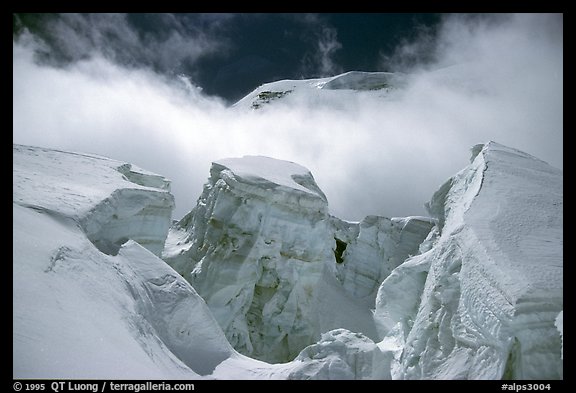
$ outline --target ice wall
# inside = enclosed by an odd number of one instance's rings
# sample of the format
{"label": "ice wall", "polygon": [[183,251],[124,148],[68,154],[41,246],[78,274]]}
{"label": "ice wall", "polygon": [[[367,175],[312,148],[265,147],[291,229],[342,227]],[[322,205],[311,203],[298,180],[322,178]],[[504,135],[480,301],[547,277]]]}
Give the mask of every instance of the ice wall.
{"label": "ice wall", "polygon": [[428,205],[431,214],[439,220],[438,233],[427,241],[433,247],[399,266],[380,286],[376,302],[375,316],[382,339],[400,341],[402,349],[391,363],[392,377],[400,379],[555,379],[563,377],[560,336],[553,323],[563,305],[562,204],[562,172],[537,159],[519,151],[491,142],[474,148],[471,164],[449,180],[435,193]]}
{"label": "ice wall", "polygon": [[328,202],[308,170],[294,163],[263,157],[248,157],[220,160],[212,165],[210,178],[194,210],[171,229],[163,258],[189,281],[205,299],[234,347],[243,354],[274,363],[292,360],[304,347],[320,340],[320,334],[333,329],[344,328],[360,333],[371,339],[376,339],[377,335],[371,311],[378,286],[391,271],[410,255],[417,253],[420,245],[436,221],[423,217],[393,218],[370,216],[358,223],[349,223],[328,215]]}
{"label": "ice wall", "polygon": [[326,199],[307,169],[293,163],[262,157],[246,157],[242,159],[219,160],[212,165],[209,179],[195,209],[180,222],[175,236],[182,234],[183,247],[173,255],[165,254],[164,259],[188,279],[206,301],[232,344],[240,353],[271,362],[283,362],[294,358],[302,348],[314,342],[320,335],[315,309],[319,293],[318,288],[325,262],[333,259],[332,245],[334,241],[330,235]]}
{"label": "ice wall", "polygon": [[390,273],[394,269],[410,256],[415,255],[419,252],[419,245],[426,237],[434,225],[434,220],[424,217],[391,218],[376,216],[368,216],[357,224],[357,230],[345,233],[335,230],[335,238],[341,250],[340,255],[336,268],[336,276],[349,295],[356,298],[363,299],[369,304],[373,305],[378,288],[381,283]]}

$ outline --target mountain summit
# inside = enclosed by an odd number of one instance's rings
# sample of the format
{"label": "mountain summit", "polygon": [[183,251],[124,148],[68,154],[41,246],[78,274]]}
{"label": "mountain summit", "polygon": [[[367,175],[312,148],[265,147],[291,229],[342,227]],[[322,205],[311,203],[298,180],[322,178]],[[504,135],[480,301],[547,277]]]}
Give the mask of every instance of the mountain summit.
{"label": "mountain summit", "polygon": [[267,107],[270,103],[278,103],[290,100],[313,100],[317,103],[330,102],[332,98],[337,96],[339,90],[349,90],[365,94],[375,94],[382,97],[387,97],[389,93],[403,86],[405,82],[406,76],[400,73],[374,72],[351,71],[336,76],[312,79],[298,80],[282,80],[264,84],[259,87],[234,104],[234,108],[259,109]]}

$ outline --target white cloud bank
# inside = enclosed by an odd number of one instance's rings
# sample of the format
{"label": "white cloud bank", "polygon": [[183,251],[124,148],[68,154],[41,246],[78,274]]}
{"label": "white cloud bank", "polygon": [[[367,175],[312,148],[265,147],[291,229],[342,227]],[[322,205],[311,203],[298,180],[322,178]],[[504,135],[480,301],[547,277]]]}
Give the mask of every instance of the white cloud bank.
{"label": "white cloud bank", "polygon": [[240,112],[227,107],[222,101],[204,96],[197,90],[144,69],[125,68],[96,55],[63,68],[37,64],[32,56],[38,44],[26,37],[13,44],[13,142],[18,143],[95,153],[132,163],[171,178],[177,205],[174,218],[179,218],[193,207],[205,181],[212,161],[226,157],[259,154],[297,162],[309,168],[328,198],[333,214],[346,219],[357,220],[368,214],[399,216],[425,214],[423,205],[440,184],[467,164],[471,145],[492,140],[521,149],[562,169],[563,125],[563,15],[521,14],[473,19],[455,16],[447,18],[435,38],[435,64],[426,68],[435,72],[414,69],[410,85],[390,102],[365,99],[360,95],[350,102],[313,108],[298,102],[263,111]]}

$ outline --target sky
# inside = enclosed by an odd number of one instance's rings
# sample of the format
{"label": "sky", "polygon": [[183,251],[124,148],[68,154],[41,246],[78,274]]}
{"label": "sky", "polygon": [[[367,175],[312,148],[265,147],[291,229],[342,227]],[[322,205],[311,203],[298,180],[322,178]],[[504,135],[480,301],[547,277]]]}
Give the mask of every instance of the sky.
{"label": "sky", "polygon": [[[170,178],[176,201],[175,220],[193,208],[209,175],[210,162],[223,158],[257,154],[296,162],[310,169],[328,199],[332,214],[344,219],[359,220],[370,214],[392,217],[427,214],[423,206],[441,184],[468,164],[471,146],[491,140],[519,149],[563,169],[563,16],[558,14],[101,14],[19,15],[13,15],[13,143],[93,153],[132,163]],[[302,101],[264,111],[238,111],[230,106],[261,84],[277,80],[325,77],[352,70],[403,72],[410,82],[389,101],[357,98],[350,102],[314,107]]]}
{"label": "sky", "polygon": [[225,14],[141,14],[18,14],[14,19],[15,30],[21,31],[24,27],[45,41],[47,48],[37,50],[38,57],[54,65],[62,65],[92,56],[95,51],[124,66],[137,68],[148,67],[156,72],[170,76],[186,74],[209,95],[216,95],[230,102],[237,101],[262,83],[283,79],[297,79],[339,74],[344,71],[381,68],[381,56],[391,54],[399,42],[439,23],[440,14]]}

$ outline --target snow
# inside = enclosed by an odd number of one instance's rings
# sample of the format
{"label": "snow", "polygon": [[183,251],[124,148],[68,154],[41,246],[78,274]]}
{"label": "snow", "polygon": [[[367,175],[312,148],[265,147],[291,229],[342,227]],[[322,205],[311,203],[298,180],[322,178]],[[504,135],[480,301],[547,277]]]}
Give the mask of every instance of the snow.
{"label": "snow", "polygon": [[269,157],[259,156],[245,156],[241,158],[231,158],[219,160],[213,163],[213,170],[217,171],[228,170],[237,179],[241,182],[253,184],[261,189],[281,187],[296,190],[317,196],[326,201],[326,197],[316,184],[312,175],[309,170],[302,166],[292,162],[274,159]]}
{"label": "snow", "polygon": [[[442,184],[427,204],[431,217],[367,217],[359,222],[348,222],[328,215],[328,200],[306,168],[291,162],[253,156],[216,160],[195,209],[169,228],[174,201],[166,178],[123,162],[98,156],[17,145],[13,147],[13,378],[120,379],[563,379],[563,173],[546,163],[518,150],[490,142],[473,147],[471,164]],[[342,80],[360,83],[354,73]]]}
{"label": "snow", "polygon": [[[246,157],[238,159],[224,159],[212,164],[210,179],[189,218],[184,218],[182,224],[176,225],[175,238],[170,234],[163,258],[189,281],[206,301],[234,348],[245,355],[275,363],[290,361],[306,346],[316,341],[320,335],[315,308],[319,294],[318,287],[324,270],[324,261],[333,259],[332,244],[327,218],[327,202],[308,170],[293,163],[261,157]],[[190,247],[182,248],[183,231],[190,233],[185,241]]]}
{"label": "snow", "polygon": [[394,218],[390,219],[385,217],[367,216],[358,225],[358,234],[354,239],[350,239],[342,256],[342,263],[336,264],[338,279],[347,292],[356,298],[365,299],[368,304],[373,305],[377,289],[383,280],[389,275],[391,271],[403,262],[408,256],[417,254],[420,243],[424,240],[434,225],[434,221],[429,218],[419,217]]}
{"label": "snow", "polygon": [[321,85],[321,89],[338,90],[342,89],[353,90],[378,90],[392,87],[396,87],[402,84],[404,77],[401,73],[375,72],[370,72],[351,71],[329,78],[326,82]]}
{"label": "snow", "polygon": [[382,337],[402,342],[402,356],[392,362],[392,378],[397,379],[498,379],[503,377],[517,379],[559,379],[563,374],[560,353],[560,338],[553,323],[562,306],[563,259],[562,252],[562,172],[529,155],[493,142],[474,148],[472,164],[447,181],[434,195],[428,206],[432,215],[438,219],[440,231],[429,250],[404,262],[381,284],[376,302],[375,317]]}
{"label": "snow", "polygon": [[169,181],[163,177],[140,169],[130,164],[93,155],[68,152],[17,145],[13,147],[13,199],[15,203],[67,219],[71,219],[81,226],[95,245],[101,250],[107,253],[115,253],[121,244],[130,237],[157,255],[161,253],[170,223],[175,200],[169,191]]}
{"label": "snow", "polygon": [[[136,208],[153,217],[157,214],[147,203],[166,203],[166,209],[172,208],[172,200],[163,178],[116,161],[94,156],[14,145],[13,260],[13,377],[18,378],[97,378],[170,379],[197,378],[210,372],[233,351],[205,304],[190,285],[155,255],[133,240],[124,242],[114,255],[102,252],[94,244],[98,239],[90,238],[91,219],[103,219],[98,207],[116,194],[122,200],[122,190],[129,189],[133,198],[117,203],[118,214],[128,216]],[[143,231],[131,224],[123,226],[123,237],[141,239]],[[118,167],[135,172],[141,185],[133,184],[118,171]]]}
{"label": "snow", "polygon": [[389,371],[380,367],[385,361],[386,356],[373,341],[360,333],[354,333],[344,329],[335,329],[323,334],[318,342],[305,348],[294,361],[295,365],[288,377],[290,379],[323,380],[381,379],[389,379]]}
{"label": "snow", "polygon": [[162,258],[188,280],[205,300],[234,348],[242,354],[272,363],[290,362],[306,347],[321,339],[321,333],[340,328],[364,334],[369,340],[378,338],[371,310],[378,287],[388,274],[410,254],[418,253],[420,244],[434,225],[434,220],[425,217],[389,218],[371,216],[354,225],[328,215],[328,202],[308,169],[294,163],[265,157],[246,156],[219,160],[212,164],[210,175],[196,206],[190,214],[171,228]]}
{"label": "snow", "polygon": [[562,360],[563,358],[563,310],[560,312],[556,318],[555,322],[555,326],[556,326],[560,335],[562,341],[561,358]]}
{"label": "snow", "polygon": [[330,77],[301,80],[282,80],[264,84],[260,86],[232,106],[241,109],[253,109],[261,110],[266,108],[272,103],[276,105],[297,100],[317,105],[342,105],[343,101],[348,102],[354,99],[353,95],[346,94],[346,99],[342,100],[342,90],[353,92],[356,96],[373,95],[382,98],[390,99],[390,93],[405,85],[406,75],[399,73],[350,71],[342,74]]}
{"label": "snow", "polygon": [[[63,222],[41,212],[13,204],[13,378],[58,378],[73,379],[102,378],[167,379],[194,378],[198,376],[165,348],[162,343],[154,338],[153,329],[137,310],[137,301],[129,290],[128,283],[134,286],[143,284],[125,277],[129,272],[126,258],[120,255],[113,257],[100,253],[73,222]],[[148,252],[148,258],[157,258]]]}

